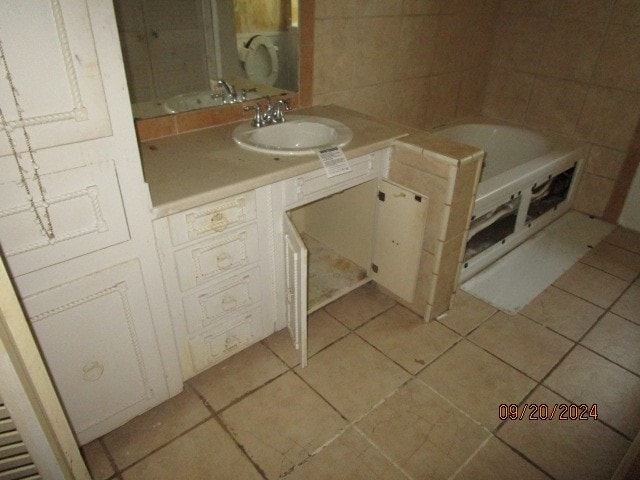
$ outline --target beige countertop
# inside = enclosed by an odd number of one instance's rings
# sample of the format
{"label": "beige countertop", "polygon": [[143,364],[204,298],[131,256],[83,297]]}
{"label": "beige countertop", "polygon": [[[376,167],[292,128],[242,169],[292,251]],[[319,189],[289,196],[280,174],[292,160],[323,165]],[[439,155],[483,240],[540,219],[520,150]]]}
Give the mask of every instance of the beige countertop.
{"label": "beige countertop", "polygon": [[[247,150],[236,145],[232,138],[232,132],[239,122],[152,140],[141,143],[141,155],[145,179],[149,186],[153,208],[153,217],[158,218],[192,208],[308,172],[322,167],[317,155],[283,156],[277,157]],[[413,129],[373,118],[347,109],[330,105],[296,110],[295,114],[316,115],[340,121],[352,129],[354,138],[343,150],[349,159],[394,145],[395,140],[417,131]]]}

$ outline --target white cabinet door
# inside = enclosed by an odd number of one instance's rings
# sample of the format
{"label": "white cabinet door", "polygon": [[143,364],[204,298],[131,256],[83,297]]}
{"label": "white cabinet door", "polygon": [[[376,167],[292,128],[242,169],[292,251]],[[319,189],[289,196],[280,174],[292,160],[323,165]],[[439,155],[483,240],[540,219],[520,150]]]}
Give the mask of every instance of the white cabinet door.
{"label": "white cabinet door", "polygon": [[413,302],[420,263],[428,200],[426,197],[384,180],[380,180],[376,216],[376,224],[372,264],[371,278],[408,302]]}
{"label": "white cabinet door", "polygon": [[286,213],[283,213],[283,230],[285,250],[286,311],[287,325],[292,337],[296,349],[300,354],[301,366],[305,367],[307,363],[307,277],[308,273],[307,262],[308,251],[299,234]]}
{"label": "white cabinet door", "polygon": [[24,298],[25,308],[72,425],[82,444],[104,434],[167,397],[166,386],[143,280],[137,260],[132,260]]}

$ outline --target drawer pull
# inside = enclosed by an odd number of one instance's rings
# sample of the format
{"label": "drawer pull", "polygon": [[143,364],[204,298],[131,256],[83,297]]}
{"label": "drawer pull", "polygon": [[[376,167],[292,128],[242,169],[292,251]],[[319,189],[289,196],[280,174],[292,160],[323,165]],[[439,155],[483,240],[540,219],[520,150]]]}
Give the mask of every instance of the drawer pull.
{"label": "drawer pull", "polygon": [[229,350],[235,348],[241,344],[242,342],[240,338],[236,335],[232,335],[232,336],[226,338],[225,345],[225,350]]}
{"label": "drawer pull", "polygon": [[237,299],[234,296],[228,295],[223,298],[222,303],[221,301],[223,310],[227,312],[236,308],[238,303]]}
{"label": "drawer pull", "polygon": [[83,378],[85,381],[92,382],[96,381],[103,375],[104,371],[104,366],[98,362],[94,361],[85,365],[82,370],[83,370]]}
{"label": "drawer pull", "polygon": [[217,212],[212,215],[211,220],[211,227],[214,231],[219,232],[226,230],[230,223],[226,217],[223,212]]}
{"label": "drawer pull", "polygon": [[230,254],[226,252],[221,252],[217,257],[217,264],[220,269],[227,269],[233,266],[233,258]]}

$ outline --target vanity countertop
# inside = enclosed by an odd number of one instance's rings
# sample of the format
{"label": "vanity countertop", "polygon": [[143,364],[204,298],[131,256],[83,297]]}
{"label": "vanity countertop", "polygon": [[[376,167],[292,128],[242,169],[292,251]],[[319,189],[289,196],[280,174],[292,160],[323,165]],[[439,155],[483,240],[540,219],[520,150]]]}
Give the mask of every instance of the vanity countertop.
{"label": "vanity countertop", "polygon": [[[237,146],[232,137],[232,133],[238,122],[152,140],[141,143],[141,155],[145,179],[149,186],[153,209],[153,217],[158,218],[189,209],[321,168],[321,163],[316,155],[284,156],[277,157],[250,151]],[[295,110],[295,114],[313,115],[338,120],[352,129],[354,138],[343,150],[349,159],[392,146],[395,140],[415,132],[412,128],[386,122],[340,107],[329,105]]]}

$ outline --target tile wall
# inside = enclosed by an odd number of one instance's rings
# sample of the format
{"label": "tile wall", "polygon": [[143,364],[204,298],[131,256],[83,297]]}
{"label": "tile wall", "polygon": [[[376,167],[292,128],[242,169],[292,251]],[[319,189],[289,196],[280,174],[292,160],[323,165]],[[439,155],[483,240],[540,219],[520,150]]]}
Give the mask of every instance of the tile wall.
{"label": "tile wall", "polygon": [[603,216],[611,199],[621,193],[613,187],[622,169],[640,116],[640,1],[631,0],[500,0],[496,14],[494,38],[483,111],[486,115],[579,139],[592,145],[575,206],[589,215]]}
{"label": "tile wall", "polygon": [[482,107],[495,13],[496,0],[316,0],[315,17],[313,90],[313,104],[333,103],[418,128],[430,128],[447,122],[456,117],[479,113]]}

